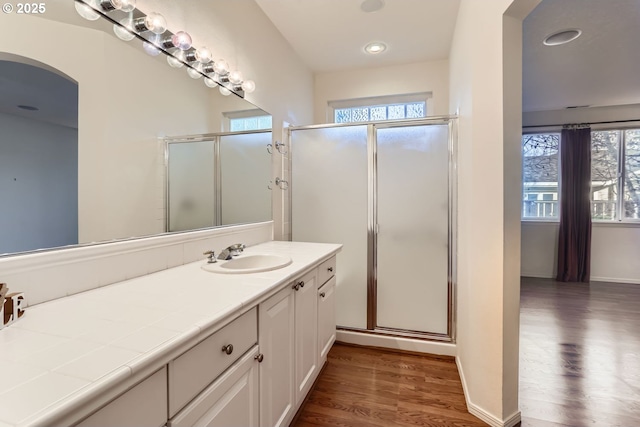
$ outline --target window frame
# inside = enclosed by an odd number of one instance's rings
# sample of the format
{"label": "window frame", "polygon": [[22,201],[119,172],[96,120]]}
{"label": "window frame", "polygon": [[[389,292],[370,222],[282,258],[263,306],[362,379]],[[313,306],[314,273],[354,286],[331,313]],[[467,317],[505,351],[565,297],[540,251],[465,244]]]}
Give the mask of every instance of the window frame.
{"label": "window frame", "polygon": [[[640,219],[624,218],[624,176],[626,169],[626,130],[640,130],[640,121],[638,122],[633,122],[625,126],[612,126],[608,124],[599,125],[594,123],[591,127],[591,132],[606,131],[621,131],[620,145],[618,151],[618,174],[616,187],[619,195],[616,205],[616,211],[617,219],[597,219],[591,218],[593,224],[599,226],[629,226],[640,227]],[[561,136],[561,129],[556,126],[542,127],[534,130],[525,126],[523,129],[520,141],[521,151],[521,162],[523,161],[522,144],[522,136],[530,134],[557,134]],[[530,223],[559,223],[560,218],[545,218],[523,217],[521,208],[521,222]],[[558,160],[558,205],[560,206],[562,196],[561,189],[560,154]],[[524,200],[524,179],[521,184],[520,201],[521,207]],[[523,179],[524,169],[521,176]]]}
{"label": "window frame", "polygon": [[524,166],[523,137],[526,135],[537,135],[541,134],[552,135],[558,135],[559,140],[558,149],[558,166],[557,164],[558,175],[557,180],[558,184],[557,191],[558,213],[559,213],[561,200],[561,175],[560,170],[561,166],[560,157],[560,152],[561,130],[556,129],[554,130],[539,130],[523,131],[520,139],[521,159],[522,164],[520,200],[520,206],[521,222],[555,223],[559,223],[560,219],[559,214],[555,217],[524,217],[523,212],[522,205],[524,201]]}
{"label": "window frame", "polygon": [[[433,110],[432,99],[432,92],[421,92],[416,93],[358,98],[328,101],[327,106],[327,115],[326,119],[327,123],[335,123],[335,110],[340,109],[356,108],[361,107],[384,106],[399,104],[407,104],[421,102],[425,103],[425,117],[429,117],[429,111]],[[407,120],[405,119],[388,119],[389,121],[398,120]],[[351,122],[354,123],[368,123],[366,122]]]}
{"label": "window frame", "polygon": [[[223,118],[222,123],[223,127],[222,132],[231,132],[231,121],[237,119],[244,119],[264,117],[270,117],[271,115],[267,113],[260,109],[255,109],[243,110],[239,111],[225,112],[222,114]],[[259,131],[273,129],[273,122],[271,128],[262,128],[251,130],[249,131]]]}

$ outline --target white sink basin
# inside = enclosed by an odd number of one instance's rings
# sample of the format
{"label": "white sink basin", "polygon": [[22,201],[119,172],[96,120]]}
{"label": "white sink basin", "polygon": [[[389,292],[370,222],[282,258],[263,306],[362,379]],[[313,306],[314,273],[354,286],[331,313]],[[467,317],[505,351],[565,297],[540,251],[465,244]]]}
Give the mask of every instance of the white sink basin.
{"label": "white sink basin", "polygon": [[215,263],[206,263],[201,268],[210,272],[228,274],[243,274],[261,272],[274,270],[285,267],[291,264],[293,260],[289,257],[275,255],[259,254],[253,255],[241,255],[237,258],[226,261],[219,261]]}

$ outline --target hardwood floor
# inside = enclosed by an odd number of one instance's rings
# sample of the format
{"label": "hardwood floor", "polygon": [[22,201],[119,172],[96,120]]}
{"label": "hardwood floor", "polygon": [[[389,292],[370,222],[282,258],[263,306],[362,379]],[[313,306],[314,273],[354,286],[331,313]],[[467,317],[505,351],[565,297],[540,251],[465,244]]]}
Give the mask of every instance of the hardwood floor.
{"label": "hardwood floor", "polygon": [[521,289],[520,372],[520,405],[524,427],[579,426],[640,426],[640,285],[603,283],[563,283],[542,279],[523,278]]}
{"label": "hardwood floor", "polygon": [[487,426],[483,422],[468,413],[456,365],[453,359],[400,353],[390,351],[335,344],[329,354],[327,364],[292,426],[333,426],[346,427],[373,426],[388,427],[411,426],[436,426],[440,427]]}
{"label": "hardwood floor", "polygon": [[[596,427],[640,427],[640,285],[604,283],[562,283],[546,279],[523,278],[521,288],[520,367],[520,404],[523,427],[591,426]],[[373,426],[389,427],[402,426],[486,426],[483,422],[468,413],[456,366],[452,359],[426,357],[336,344],[331,351],[326,366],[293,426],[339,426],[344,427]]]}

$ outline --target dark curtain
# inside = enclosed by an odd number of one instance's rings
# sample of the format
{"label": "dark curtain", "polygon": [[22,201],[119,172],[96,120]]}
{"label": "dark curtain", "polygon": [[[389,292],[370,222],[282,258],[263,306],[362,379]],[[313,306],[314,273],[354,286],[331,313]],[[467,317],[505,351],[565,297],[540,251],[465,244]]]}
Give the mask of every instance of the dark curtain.
{"label": "dark curtain", "polygon": [[561,178],[559,243],[558,250],[557,280],[565,282],[590,282],[591,225],[590,200],[591,170],[591,128],[568,128],[562,130],[560,145]]}

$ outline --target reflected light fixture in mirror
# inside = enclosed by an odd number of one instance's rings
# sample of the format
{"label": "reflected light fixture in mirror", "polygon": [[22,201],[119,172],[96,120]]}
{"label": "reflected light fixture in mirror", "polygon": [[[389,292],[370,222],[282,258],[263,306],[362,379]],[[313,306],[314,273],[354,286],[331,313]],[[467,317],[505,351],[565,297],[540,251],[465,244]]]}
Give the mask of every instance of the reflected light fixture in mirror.
{"label": "reflected light fixture in mirror", "polygon": [[249,93],[255,91],[255,83],[251,80],[245,81],[240,71],[230,72],[229,64],[223,59],[212,61],[213,53],[207,48],[192,48],[192,37],[186,31],[180,31],[173,33],[167,29],[166,19],[162,15],[153,12],[146,14],[135,7],[135,0],[75,0],[75,8],[82,17],[89,20],[95,20],[102,17],[114,24],[114,34],[123,41],[129,41],[138,38],[143,42],[143,48],[146,53],[153,56],[164,53],[170,66],[177,68],[187,65],[187,72],[190,77],[196,79],[206,76],[205,85],[210,88],[212,82],[220,88],[220,92],[225,95],[233,93],[243,98],[245,93]]}

